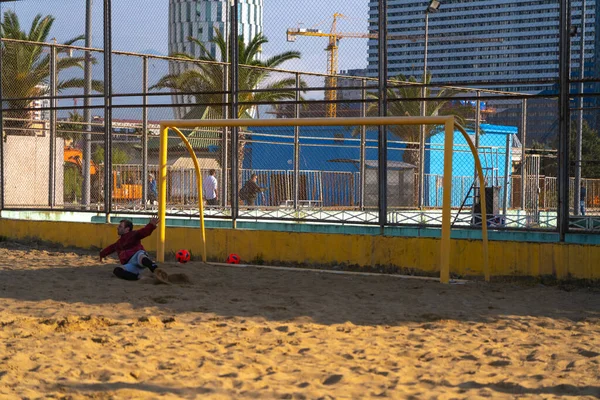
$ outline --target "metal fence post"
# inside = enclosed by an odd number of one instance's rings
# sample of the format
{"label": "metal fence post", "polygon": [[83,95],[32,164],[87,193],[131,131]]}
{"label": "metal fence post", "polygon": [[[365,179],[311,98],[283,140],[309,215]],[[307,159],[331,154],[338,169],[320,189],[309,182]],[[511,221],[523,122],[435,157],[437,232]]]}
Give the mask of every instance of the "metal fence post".
{"label": "metal fence post", "polygon": [[[0,102],[0,213],[4,207],[4,189],[5,183],[4,176],[5,178],[4,159],[4,141],[5,143],[3,119],[4,106],[3,102]],[[1,99],[3,98],[2,83],[2,63],[3,65],[2,51],[0,51],[0,98]],[[1,30],[0,31],[0,50],[1,50],[2,43]]]}
{"label": "metal fence post", "polygon": [[[239,61],[238,34],[238,8],[239,0],[231,0],[231,42],[231,61],[230,65],[231,81],[230,89],[231,97],[231,110],[230,117],[234,119],[238,119],[238,100],[239,90],[238,83]],[[238,194],[238,186],[239,160],[238,156],[239,146],[239,127],[231,127],[232,144],[231,155],[231,191],[232,213],[232,225],[235,230],[237,221],[239,213]]]}
{"label": "metal fence post", "polygon": [[475,130],[475,143],[476,150],[478,150],[480,138],[481,113],[480,91],[476,91],[476,109]]}
{"label": "metal fence post", "polygon": [[148,95],[147,97],[148,89],[148,56],[144,56],[142,60],[143,61],[142,72],[142,87],[143,95],[142,102],[143,100],[142,117],[142,196],[143,206],[147,205],[148,197]]}
{"label": "metal fence post", "polygon": [[[84,106],[83,115],[85,123],[85,129],[86,133],[84,137],[82,168],[83,181],[82,194],[82,202],[85,209],[89,209],[91,202],[91,134],[92,128],[91,124],[92,120],[91,109],[91,101],[90,97],[92,90],[92,55],[90,51],[86,51],[84,65],[84,79],[85,83],[84,90]],[[88,49],[92,47],[92,4],[93,0],[86,0],[86,7],[85,34],[85,47]],[[99,170],[95,172],[99,175]]]}
{"label": "metal fence post", "polygon": [[505,220],[506,220],[507,211],[508,205],[507,206],[508,200],[508,176],[510,165],[510,159],[509,159],[511,148],[512,139],[511,141],[511,135],[506,135],[505,161],[504,168],[504,175],[503,184],[504,188],[503,197],[503,212]]}
{"label": "metal fence post", "polygon": [[569,218],[569,138],[570,134],[569,129],[570,124],[569,101],[570,77],[569,78],[570,64],[570,0],[560,0],[559,15],[559,145],[558,151],[559,155],[558,162],[558,199],[557,222],[560,241],[564,243],[566,233],[568,232]]}
{"label": "metal fence post", "polygon": [[[419,128],[420,133],[419,138],[419,155],[418,194],[418,208],[422,210],[424,202],[424,189],[425,147],[426,125],[421,124]],[[428,34],[429,7],[425,13],[424,52],[423,73],[421,91],[421,96],[423,99],[420,103],[420,116],[424,117],[427,113],[425,100],[427,93],[426,89],[427,69]]]}
{"label": "metal fence post", "polygon": [[[298,211],[299,203],[299,164],[300,166],[299,158],[300,154],[299,133],[300,129],[299,126],[294,126],[294,164],[293,179],[294,183],[293,204],[294,209]],[[295,96],[294,115],[295,119],[300,117],[300,107],[299,103],[300,99],[300,94],[299,90],[300,86],[300,77],[299,73],[295,73]]]}
{"label": "metal fence post", "polygon": [[56,99],[57,93],[57,70],[56,66],[57,60],[57,53],[55,45],[50,45],[50,78],[49,82],[50,88],[50,107],[49,148],[49,176],[48,199],[48,205],[51,209],[55,207],[56,161],[56,109],[57,103]]}
{"label": "metal fence post", "polygon": [[[479,150],[480,132],[481,113],[480,110],[480,101],[479,99],[480,95],[480,91],[476,91],[476,98],[477,96],[476,105],[475,121],[474,134],[474,144],[477,154]],[[474,165],[474,178],[473,189],[475,194],[477,195],[477,189],[479,185],[477,177],[477,169]]]}
{"label": "metal fence post", "polygon": [[523,99],[522,102],[521,125],[521,165],[521,210],[526,210],[526,199],[525,195],[526,187],[526,155],[527,121],[527,99]]}
{"label": "metal fence post", "polygon": [[[387,0],[379,0],[378,29],[378,83],[379,99],[378,106],[379,116],[387,116],[387,8]],[[387,220],[387,126],[380,125],[378,139],[378,158],[379,214],[379,219],[380,233],[383,234]]]}
{"label": "metal fence post", "polygon": [[[221,166],[222,167],[221,176],[221,199],[223,207],[227,207],[227,193],[229,177],[227,172],[229,159],[229,143],[228,136],[230,129],[227,127],[222,127]],[[223,65],[223,105],[222,107],[223,119],[228,119],[228,115],[229,107],[228,103],[229,99],[228,86],[228,65]]]}
{"label": "metal fence post", "polygon": [[[366,169],[366,126],[362,125],[360,129],[360,209],[364,211],[365,203],[365,187],[366,181],[365,177]],[[366,80],[362,78],[361,93],[361,98],[362,100],[360,114],[361,117],[365,117],[367,108],[366,99]]]}
{"label": "metal fence post", "polygon": [[104,95],[104,134],[105,138],[104,143],[104,162],[105,166],[104,170],[105,174],[104,179],[104,209],[106,216],[106,222],[110,224],[110,216],[112,209],[112,115],[112,35],[111,13],[112,14],[111,0],[104,0]]}

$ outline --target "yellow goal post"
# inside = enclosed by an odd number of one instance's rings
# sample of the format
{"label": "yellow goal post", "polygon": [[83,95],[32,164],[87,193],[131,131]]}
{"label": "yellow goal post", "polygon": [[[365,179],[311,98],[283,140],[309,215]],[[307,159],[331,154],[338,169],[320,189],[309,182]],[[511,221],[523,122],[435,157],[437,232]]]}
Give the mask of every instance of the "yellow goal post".
{"label": "yellow goal post", "polygon": [[[202,189],[202,177],[197,158],[192,147],[179,128],[221,127],[276,126],[374,126],[407,125],[444,125],[445,132],[442,225],[440,251],[440,282],[449,284],[451,213],[452,159],[455,128],[463,135],[474,157],[480,187],[485,187],[485,183],[481,165],[475,146],[463,127],[456,122],[454,116],[404,117],[391,117],[324,118],[310,118],[302,119],[298,118],[282,119],[256,119],[176,120],[164,120],[160,122],[160,144],[158,182],[159,189],[158,208],[159,222],[157,240],[157,258],[158,262],[164,262],[166,235],[166,190],[167,168],[167,148],[169,130],[174,131],[181,139],[185,145],[194,163],[197,179],[201,235],[203,249],[202,260],[206,263],[206,243]],[[489,281],[490,276],[488,254],[488,241],[486,212],[481,214],[482,224],[482,248],[485,279]],[[486,210],[486,196],[480,196],[481,209]]]}

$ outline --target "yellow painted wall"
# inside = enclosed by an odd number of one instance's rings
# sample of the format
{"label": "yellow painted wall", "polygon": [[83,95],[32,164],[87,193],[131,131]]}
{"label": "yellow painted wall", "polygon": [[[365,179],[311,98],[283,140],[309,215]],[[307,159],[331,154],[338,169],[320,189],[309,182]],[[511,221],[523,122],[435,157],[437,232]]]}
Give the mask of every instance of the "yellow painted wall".
{"label": "yellow painted wall", "polygon": [[[259,256],[266,262],[275,264],[279,261],[321,264],[340,263],[355,264],[363,266],[392,265],[429,272],[439,271],[439,239],[423,238],[311,233],[296,233],[268,231],[218,229],[207,229],[208,259],[225,260],[228,253],[238,253],[243,261],[249,262]],[[555,274],[559,279],[570,275],[575,278],[600,279],[600,246],[558,243],[546,243],[491,241],[490,246],[490,263],[491,275],[533,276]],[[35,237],[43,240],[81,248],[104,247],[117,240],[116,225],[88,223],[18,220],[0,219],[0,236],[16,239]],[[451,240],[451,272],[467,275],[483,275],[481,240]],[[167,232],[166,254],[185,247],[199,257],[201,253],[200,228],[168,227]],[[156,251],[156,234],[144,240],[144,246],[150,251]]]}

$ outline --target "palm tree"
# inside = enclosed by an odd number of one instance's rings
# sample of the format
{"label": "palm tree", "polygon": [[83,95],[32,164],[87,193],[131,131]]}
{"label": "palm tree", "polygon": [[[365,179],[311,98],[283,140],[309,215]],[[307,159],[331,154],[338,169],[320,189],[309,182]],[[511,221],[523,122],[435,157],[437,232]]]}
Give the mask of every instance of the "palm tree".
{"label": "palm tree", "polygon": [[[201,50],[201,55],[197,57],[184,53],[175,53],[170,56],[195,61],[195,68],[167,75],[162,78],[151,89],[162,89],[166,88],[183,93],[193,93],[195,103],[206,104],[194,108],[187,114],[185,118],[201,118],[208,107],[211,116],[222,118],[222,106],[223,98],[221,93],[224,87],[223,65],[217,62],[227,62],[226,57],[228,50],[226,41],[220,30],[215,29],[215,35],[210,41],[220,51],[221,59],[217,60],[207,48],[203,42],[196,38],[188,37]],[[295,98],[295,78],[291,77],[278,80],[271,80],[272,69],[277,67],[287,61],[300,58],[300,53],[295,51],[289,51],[274,56],[262,62],[259,57],[262,45],[269,41],[263,34],[257,34],[246,44],[242,35],[238,36],[239,62],[240,66],[238,81],[240,93],[239,94],[239,103],[272,102]],[[239,104],[238,118],[252,118],[253,104]],[[260,85],[262,91],[255,91]],[[213,107],[209,104],[220,104]]]}
{"label": "palm tree", "polygon": [[[2,69],[2,81],[3,97],[8,109],[6,113],[5,126],[12,134],[26,134],[31,124],[31,111],[23,110],[31,107],[32,100],[49,95],[50,67],[50,54],[44,54],[45,46],[41,44],[46,41],[55,18],[51,16],[43,16],[39,14],[35,17],[28,33],[21,30],[18,17],[13,11],[8,10],[4,14],[3,20],[0,24],[2,38],[35,42],[40,44],[28,44],[16,42],[3,41],[1,47],[3,64]],[[66,56],[56,61],[57,76],[61,71],[74,67],[83,68],[84,57],[74,57]],[[77,88],[84,87],[84,80],[80,78],[71,78],[57,83],[58,91],[70,88]],[[102,83],[98,81],[93,81],[92,88],[98,92],[102,92]],[[69,45],[84,38],[79,36],[63,43]],[[66,53],[67,49],[58,49],[56,53]]]}
{"label": "palm tree", "polygon": [[[422,97],[422,88],[414,77],[407,78],[400,74],[393,79],[409,84],[398,87],[391,87],[387,89],[388,103],[388,116],[419,116],[421,112],[421,102],[417,100],[410,100]],[[410,151],[403,151],[403,160],[408,163],[416,166],[418,171],[419,161],[419,151],[420,133],[420,125],[395,125],[389,127],[389,130],[402,141],[408,142],[405,148]],[[433,116],[455,114],[457,110],[444,107],[448,104],[449,100],[427,100],[426,105],[425,116]],[[452,89],[443,88],[436,93],[433,98],[452,97],[460,91]],[[437,132],[437,127],[432,125],[425,125],[425,138],[426,140]],[[377,115],[377,103],[372,103],[367,110],[367,115]],[[432,93],[428,86],[425,89],[425,98],[431,98]],[[427,73],[424,84],[428,85],[431,80],[431,74]],[[456,118],[463,123],[463,109]],[[378,94],[372,93],[368,96],[374,98],[378,98]]]}

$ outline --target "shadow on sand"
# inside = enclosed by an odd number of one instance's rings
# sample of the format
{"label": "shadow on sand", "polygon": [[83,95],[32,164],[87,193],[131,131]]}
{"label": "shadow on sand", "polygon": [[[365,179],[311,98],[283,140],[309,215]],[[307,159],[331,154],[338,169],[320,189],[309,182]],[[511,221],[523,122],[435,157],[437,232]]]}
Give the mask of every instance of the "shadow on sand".
{"label": "shadow on sand", "polygon": [[[532,316],[575,321],[600,319],[600,290],[583,288],[568,292],[562,291],[555,287],[502,283],[487,284],[473,281],[462,285],[443,285],[433,281],[401,279],[387,275],[373,277],[329,274],[304,271],[285,271],[250,268],[219,267],[193,262],[182,266],[166,263],[163,267],[170,273],[183,273],[191,279],[191,283],[179,285],[155,285],[151,277],[134,282],[120,280],[112,276],[113,265],[69,266],[59,250],[54,253],[50,252],[43,267],[11,266],[0,261],[0,298],[30,301],[52,300],[58,302],[95,304],[105,308],[120,303],[128,303],[134,308],[156,307],[166,313],[203,312],[228,317],[248,317],[261,316],[267,319],[284,321],[305,316],[320,324],[336,324],[348,321],[358,325],[393,325],[413,321],[417,322],[445,320],[458,320],[483,322],[505,316]],[[81,255],[90,259],[94,252]]]}

